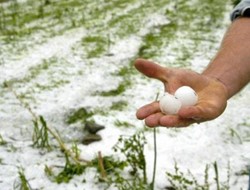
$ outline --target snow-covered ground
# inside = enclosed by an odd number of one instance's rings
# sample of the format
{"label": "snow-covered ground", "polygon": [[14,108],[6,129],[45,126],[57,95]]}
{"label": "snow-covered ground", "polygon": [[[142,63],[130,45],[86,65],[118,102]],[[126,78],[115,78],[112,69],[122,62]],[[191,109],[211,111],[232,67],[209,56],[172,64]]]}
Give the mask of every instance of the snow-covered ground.
{"label": "snow-covered ground", "polygon": [[[57,20],[52,16],[46,17],[46,13],[51,12],[49,6],[44,8],[44,18],[25,23],[25,27],[30,28],[31,33],[20,37],[10,36],[4,32],[0,34],[0,134],[6,144],[0,145],[0,189],[7,190],[13,189],[20,181],[18,172],[21,167],[32,189],[58,190],[91,189],[102,189],[101,185],[96,183],[96,170],[89,169],[80,176],[76,176],[68,183],[57,184],[48,179],[44,171],[45,166],[64,166],[64,159],[59,149],[49,152],[32,147],[33,122],[31,114],[23,107],[10,90],[3,85],[4,81],[11,84],[13,89],[19,94],[23,101],[29,104],[35,113],[43,116],[52,128],[58,130],[68,147],[76,140],[81,151],[81,157],[88,160],[93,159],[100,150],[104,156],[115,154],[112,149],[120,135],[132,135],[137,131],[144,128],[144,122],[136,120],[135,113],[137,108],[155,99],[157,93],[164,91],[159,81],[146,79],[138,73],[126,73],[131,83],[122,94],[111,96],[102,96],[99,92],[109,91],[118,87],[125,79],[122,75],[117,75],[122,68],[131,67],[131,62],[138,56],[142,46],[146,47],[150,53],[156,53],[151,58],[163,65],[177,67],[183,66],[199,72],[203,69],[215,53],[224,32],[229,23],[228,16],[219,26],[213,25],[206,31],[204,27],[198,28],[199,19],[193,19],[194,24],[190,23],[190,28],[182,29],[183,22],[192,22],[184,16],[184,20],[174,20],[178,23],[174,37],[164,40],[163,27],[172,24],[176,5],[171,1],[163,0],[156,3],[152,1],[119,1],[109,2],[104,0],[97,3],[90,1],[85,5],[70,7],[60,15],[62,20]],[[248,85],[244,90],[229,101],[227,109],[222,116],[215,120],[206,123],[196,124],[187,128],[177,129],[157,128],[157,171],[155,189],[164,189],[169,183],[165,172],[174,172],[175,162],[183,173],[191,172],[197,180],[202,181],[206,164],[210,165],[209,175],[212,189],[216,189],[212,164],[217,161],[221,181],[226,181],[228,173],[228,164],[230,164],[230,189],[247,189],[248,176],[239,174],[248,169],[250,161],[250,109],[248,105],[250,90]],[[105,126],[104,130],[97,133],[101,135],[102,141],[83,146],[80,141],[84,134],[80,123],[70,125],[65,122],[66,118],[72,111],[81,108],[86,108],[97,112],[91,118],[96,122]],[[154,148],[153,144],[153,130],[146,130],[145,134],[147,141],[145,148],[148,178],[152,178]],[[88,36],[96,37],[100,36],[111,43],[95,57],[90,52],[100,44],[92,41],[86,44]],[[212,17],[209,12],[205,12],[201,20],[208,23],[213,22],[217,23],[229,14],[230,6],[228,2],[221,18]],[[160,44],[159,51],[156,51],[150,41],[150,34],[162,37],[162,42],[158,41],[154,44]],[[5,7],[5,14],[0,14],[1,20],[12,18],[7,13],[15,10],[6,3],[0,6]],[[123,110],[111,110],[112,104],[123,100],[128,104]],[[186,8],[200,3],[193,0],[188,3],[182,0],[178,6],[184,6],[183,10],[192,11]],[[135,128],[117,127],[116,121],[127,122],[132,124]],[[19,11],[24,13],[28,6],[24,9],[21,5],[30,1],[19,1]],[[8,28],[11,24],[6,21],[0,26]],[[34,26],[42,26],[41,30],[31,31]],[[75,20],[76,24],[70,27],[68,23]],[[204,7],[198,7],[203,10],[209,4],[204,1]],[[87,19],[81,24],[80,15]],[[59,5],[58,1],[54,1],[55,7]],[[72,20],[67,20],[70,15]],[[125,27],[132,27],[131,30]]]}

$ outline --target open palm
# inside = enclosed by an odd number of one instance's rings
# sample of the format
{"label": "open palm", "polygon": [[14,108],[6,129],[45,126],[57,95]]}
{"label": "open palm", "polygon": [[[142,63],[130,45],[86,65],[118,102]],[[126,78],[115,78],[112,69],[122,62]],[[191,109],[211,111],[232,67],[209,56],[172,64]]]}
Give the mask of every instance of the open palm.
{"label": "open palm", "polygon": [[195,90],[199,97],[198,102],[195,106],[182,107],[176,115],[165,115],[160,111],[159,102],[155,101],[149,104],[145,105],[138,110],[136,114],[138,119],[145,119],[146,126],[153,127],[159,126],[172,127],[184,127],[189,125],[193,123],[197,123],[213,119],[219,116],[223,112],[226,107],[227,101],[227,91],[224,85],[216,79],[208,77],[190,70],[170,68],[166,68],[159,65],[150,61],[142,59],[137,59],[135,62],[135,68],[142,73],[148,77],[157,79],[161,81],[164,86],[166,91],[172,94],[181,86],[189,86]]}

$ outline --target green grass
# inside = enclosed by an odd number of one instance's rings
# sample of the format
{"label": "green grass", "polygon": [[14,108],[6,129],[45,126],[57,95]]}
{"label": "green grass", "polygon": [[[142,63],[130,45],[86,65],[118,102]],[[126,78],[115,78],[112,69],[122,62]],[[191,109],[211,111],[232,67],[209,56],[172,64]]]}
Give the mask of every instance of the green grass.
{"label": "green grass", "polygon": [[88,58],[98,57],[104,54],[104,53],[108,53],[109,47],[109,39],[108,37],[98,36],[88,36],[83,39],[81,44],[84,48],[86,52]]}
{"label": "green grass", "polygon": [[[47,59],[43,59],[41,63],[36,65],[29,68],[26,74],[22,77],[17,78],[13,78],[7,81],[4,81],[10,86],[12,86],[16,88],[25,86],[25,88],[20,92],[20,96],[24,99],[32,99],[34,93],[48,91],[53,90],[57,88],[59,88],[69,83],[70,82],[65,76],[65,78],[61,76],[69,75],[65,72],[64,68],[69,67],[69,63],[65,60],[57,57],[52,57]],[[43,79],[42,83],[39,78],[43,78]],[[63,65],[65,67],[63,68],[62,67]]]}
{"label": "green grass", "polygon": [[117,120],[114,122],[114,125],[118,127],[131,128],[135,128],[136,126],[131,123],[128,123],[130,122]]}
{"label": "green grass", "polygon": [[[143,43],[139,50],[138,55],[145,58],[157,60],[165,52],[161,50],[168,48],[170,54],[174,54],[176,58],[173,63],[167,63],[173,66],[188,66],[190,62],[194,53],[198,51],[204,41],[211,41],[213,38],[213,31],[216,27],[220,27],[221,23],[221,19],[226,9],[226,3],[222,2],[220,3],[216,3],[212,1],[194,1],[194,5],[190,6],[188,1],[179,0],[181,1],[175,1],[175,4],[171,7],[165,9],[165,15],[168,19],[170,23],[159,26],[158,30],[154,30],[146,35],[144,38]],[[197,38],[199,38],[190,43],[185,43],[185,41],[190,40]],[[170,46],[171,42],[175,45]],[[214,3],[214,7],[210,5]]]}
{"label": "green grass", "polygon": [[[166,18],[170,23],[154,27],[151,32],[143,36],[143,42],[138,52],[139,57],[154,59],[158,59],[162,55],[164,48],[169,48],[169,44],[180,37],[184,39],[197,39],[195,43],[190,45],[180,44],[176,47],[170,48],[170,53],[177,52],[175,62],[170,64],[188,65],[192,58],[193,53],[200,47],[200,43],[205,40],[211,40],[213,35],[212,30],[220,25],[225,9],[227,3],[223,2],[216,2],[212,0],[201,1],[194,1],[191,7],[187,1],[181,0],[177,2],[172,2],[168,0],[163,0],[155,2],[149,0],[141,2],[139,7],[135,7],[124,14],[118,14],[130,5],[137,2],[133,0],[127,1],[121,0],[111,1],[103,1],[102,7],[90,0],[83,3],[78,0],[74,0],[66,2],[62,1],[50,1],[46,4],[44,0],[38,2],[29,0],[23,3],[12,2],[6,10],[0,5],[2,11],[0,15],[1,25],[0,35],[5,39],[9,39],[8,43],[12,44],[19,43],[20,47],[20,52],[25,51],[25,44],[21,45],[18,41],[24,37],[42,34],[41,42],[46,39],[63,33],[73,28],[82,27],[89,29],[92,35],[84,38],[81,45],[86,53],[88,58],[99,57],[108,52],[110,40],[108,35],[111,32],[114,37],[124,38],[128,36],[137,34],[143,26],[143,19],[148,15],[157,11],[165,13]],[[113,18],[105,20],[111,14]],[[12,51],[10,46],[8,50]]]}
{"label": "green grass", "polygon": [[[138,74],[133,67],[134,58],[140,57],[151,59],[162,63],[163,57],[167,60],[164,64],[174,67],[189,67],[192,63],[194,54],[198,52],[205,55],[207,50],[202,49],[205,42],[213,49],[217,41],[214,37],[214,30],[221,27],[228,2],[211,0],[195,0],[191,1],[181,0],[176,1],[164,0],[155,1],[151,0],[115,0],[111,1],[107,0],[98,1],[87,0],[83,1],[77,0],[42,0],[38,1],[30,0],[21,2],[14,0],[5,7],[0,3],[0,43],[1,47],[0,65],[7,64],[9,60],[22,58],[28,53],[32,52],[32,48],[44,43],[53,38],[81,28],[86,31],[72,47],[69,54],[80,58],[79,62],[90,63],[99,60],[106,59],[113,45],[120,41],[134,36],[140,39],[141,43],[137,51],[131,56],[121,60],[116,60],[111,64],[116,64],[117,68],[115,72],[108,73],[114,81],[118,78],[120,82],[116,87],[105,91],[101,90],[89,95],[98,96],[105,99],[125,97],[127,90],[133,87],[134,83],[133,77]],[[72,78],[81,75],[84,84],[85,71],[89,65],[78,66],[78,61],[71,61],[71,55],[56,55],[41,60],[35,65],[30,67],[24,77],[13,78],[6,82],[18,90],[21,99],[35,99],[36,95],[62,87],[70,83]],[[143,136],[133,136],[127,139],[120,139],[120,143],[125,143],[117,149],[126,156],[126,163],[117,161],[112,157],[104,157],[104,167],[108,174],[114,175],[110,182],[115,184],[121,189],[129,186],[130,190],[134,185],[142,185],[142,188],[136,186],[135,189],[142,189],[147,185],[145,158],[143,154],[143,147],[145,140]],[[65,123],[69,125],[77,123],[82,124],[92,119],[94,115],[110,116],[110,112],[121,112],[129,108],[129,101],[121,99],[111,100],[109,108],[92,107],[91,111],[83,107],[77,108],[65,115]],[[76,175],[82,174],[86,168],[82,165],[74,164],[66,160],[66,164],[62,171],[55,175],[49,167],[45,167],[45,171],[56,183],[68,182]],[[186,176],[178,169],[175,174],[167,173],[176,187],[189,185],[193,186],[198,185],[192,176]],[[158,24],[149,28],[145,26],[155,12],[165,18],[167,22]],[[131,121],[115,119],[114,123],[115,127],[136,128]],[[130,164],[132,177],[128,179],[124,178],[121,171]],[[19,175],[23,182],[23,188],[28,184],[21,169]],[[37,133],[45,137],[40,143],[47,141],[45,131],[37,129]],[[5,89],[3,84],[0,88],[0,94],[4,96]],[[77,70],[74,74],[66,72],[73,67]],[[4,145],[5,141],[0,134],[0,145]],[[173,60],[168,59],[169,55],[173,56]],[[147,33],[142,33],[142,29],[146,29]],[[11,151],[15,152],[14,145]],[[102,65],[102,60],[97,63]],[[241,139],[247,139],[244,135]],[[207,185],[205,180],[204,188]],[[1,104],[5,101],[1,99]]]}
{"label": "green grass", "polygon": [[23,168],[20,168],[18,169],[19,183],[14,184],[14,190],[20,189],[21,190],[32,190],[31,186],[30,185],[28,180],[25,175],[24,170]]}
{"label": "green grass", "polygon": [[123,94],[126,90],[131,84],[131,82],[126,80],[123,81],[119,84],[117,88],[107,91],[102,91],[97,93],[101,96],[107,97],[105,96],[117,96]]}
{"label": "green grass", "polygon": [[[37,43],[43,43],[55,36],[62,35],[66,32],[76,28],[85,28],[89,34],[84,36],[81,40],[73,44],[72,53],[78,52],[80,56],[85,62],[90,63],[93,58],[101,58],[110,53],[110,48],[119,40],[124,39],[133,35],[141,37],[142,42],[136,54],[127,60],[125,65],[120,66],[117,62],[118,71],[110,74],[115,78],[123,78],[116,88],[106,91],[99,91],[94,94],[105,97],[120,96],[133,86],[133,75],[138,74],[133,67],[133,60],[137,57],[141,57],[154,60],[160,62],[163,57],[168,59],[169,53],[175,58],[164,63],[174,67],[189,67],[195,52],[199,52],[204,42],[210,42],[210,44],[214,44],[213,30],[219,27],[225,11],[227,3],[223,2],[216,2],[212,0],[206,0],[202,1],[194,0],[191,7],[189,2],[184,0],[173,1],[167,0],[154,1],[150,0],[142,1],[128,0],[102,1],[102,6],[94,1],[87,0],[83,2],[78,0],[64,1],[55,0],[45,1],[34,1],[28,0],[24,2],[13,1],[5,9],[0,3],[0,17],[1,23],[0,38],[6,45],[3,49],[3,55],[9,53],[25,55],[25,53]],[[30,86],[20,94],[24,98],[32,99],[33,94],[38,92],[49,91],[63,86],[70,83],[67,72],[62,70],[62,65],[69,66],[69,60],[55,57],[45,59],[35,66],[31,67],[27,73],[23,78],[14,78],[7,82],[21,88],[23,85]],[[146,20],[155,12],[165,17],[168,22],[163,24],[159,24],[151,28],[142,36],[139,31],[147,24]],[[45,77],[46,81],[43,83],[37,82],[38,77]],[[109,108],[117,111],[124,108],[119,108],[114,104]],[[59,78],[54,76],[55,72],[63,76]],[[38,35],[39,42],[31,39]],[[25,42],[29,40],[29,46]]]}
{"label": "green grass", "polygon": [[[167,177],[169,182],[172,185],[167,189],[184,190],[192,189],[199,190],[209,190],[213,189],[220,190],[229,190],[230,188],[229,183],[230,185],[230,166],[228,163],[227,173],[227,177],[226,181],[224,181],[220,180],[219,175],[219,169],[216,160],[213,164],[214,174],[213,178],[214,182],[215,183],[211,183],[211,172],[210,174],[211,165],[207,164],[204,171],[204,176],[200,176],[199,178],[194,177],[190,170],[186,173],[182,172],[175,161],[175,164],[174,169],[175,169],[174,173],[166,172]],[[213,186],[215,184],[216,188]]]}
{"label": "green grass", "polygon": [[58,61],[56,57],[51,57],[53,58],[46,59],[42,61],[43,62],[34,66],[30,67],[26,75],[22,78],[20,78],[16,79],[16,78],[9,80],[11,81],[5,81],[9,84],[7,85],[11,85],[21,83],[26,83],[26,84],[30,82],[36,78],[40,75],[44,73],[47,73],[52,66],[58,64],[59,61]]}
{"label": "green grass", "polygon": [[0,146],[6,145],[7,143],[4,139],[0,133]]}
{"label": "green grass", "polygon": [[85,123],[89,118],[93,116],[93,112],[89,111],[85,108],[81,107],[81,108],[75,110],[67,116],[66,122],[69,124],[74,124],[72,123],[80,122]]}
{"label": "green grass", "polygon": [[111,107],[109,108],[112,110],[122,111],[123,109],[127,107],[128,103],[129,102],[125,101],[120,100],[122,101],[113,102]]}

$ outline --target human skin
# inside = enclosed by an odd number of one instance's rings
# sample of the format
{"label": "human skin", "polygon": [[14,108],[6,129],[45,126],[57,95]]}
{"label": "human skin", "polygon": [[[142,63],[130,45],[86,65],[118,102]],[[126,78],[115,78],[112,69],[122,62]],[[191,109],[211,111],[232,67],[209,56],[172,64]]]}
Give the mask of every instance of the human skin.
{"label": "human skin", "polygon": [[227,100],[242,89],[250,80],[250,18],[239,18],[234,21],[229,28],[223,38],[220,49],[208,66],[201,74],[190,70],[163,67],[151,61],[141,59],[137,59],[134,65],[137,70],[148,77],[160,80],[163,84],[166,91],[172,94],[181,86],[189,86],[195,90],[199,98],[198,103],[194,106],[182,107],[176,115],[166,115],[160,112],[158,100],[143,106],[137,111],[136,115],[138,119],[145,120],[145,124],[150,127],[162,126],[169,127],[185,127],[194,123],[198,123],[214,119],[221,115],[224,111],[227,104]]}

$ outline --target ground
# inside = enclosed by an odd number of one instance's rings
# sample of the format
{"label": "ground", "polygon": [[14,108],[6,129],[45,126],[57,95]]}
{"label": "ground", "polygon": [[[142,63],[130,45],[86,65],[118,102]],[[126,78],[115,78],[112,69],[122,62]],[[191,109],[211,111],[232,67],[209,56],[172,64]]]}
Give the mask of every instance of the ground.
{"label": "ground", "polygon": [[[69,150],[74,143],[80,152],[79,158],[89,160],[96,159],[99,150],[103,156],[124,157],[112,149],[121,135],[131,136],[142,130],[147,142],[144,146],[144,154],[147,165],[147,176],[149,182],[153,176],[154,139],[153,129],[145,128],[143,121],[136,120],[135,113],[137,108],[155,99],[158,93],[163,94],[163,88],[160,82],[147,79],[133,68],[134,58],[141,57],[153,60],[166,67],[181,67],[201,72],[216,53],[226,28],[230,24],[229,15],[232,6],[230,1],[220,2],[209,0],[174,1],[166,0],[118,0],[110,1],[50,0],[37,1],[25,0],[0,2],[0,153],[0,188],[7,190],[24,188],[25,184],[31,189],[43,189],[47,190],[62,189],[104,189],[108,185],[98,180],[99,173],[95,167],[88,167],[81,175],[76,175],[67,183],[57,183],[49,177],[47,167],[58,173],[65,165],[65,155],[61,150],[56,139],[49,135],[49,141],[52,146],[52,151],[35,145],[35,122],[42,126],[48,126],[59,135]],[[180,180],[175,183],[177,188],[182,189],[184,175],[191,179],[195,178],[201,185],[204,180],[206,165],[208,169],[208,189],[218,189],[218,181],[222,189],[247,189],[248,174],[250,159],[249,147],[250,139],[250,122],[248,102],[250,90],[248,85],[244,90],[229,100],[225,113],[216,120],[182,129],[167,129],[162,127],[156,128],[157,152],[157,163],[154,189],[163,189],[168,186],[173,186],[170,174],[175,175],[175,165],[179,167]],[[86,132],[83,128],[86,122],[94,122],[106,127],[98,133],[103,140],[87,145],[81,144]],[[38,117],[45,119],[46,125],[42,125]],[[219,174],[219,179],[215,181],[216,173],[215,165]],[[128,176],[127,167],[121,175]],[[109,189],[118,189],[113,183]],[[194,184],[189,184],[189,189],[194,189]]]}

